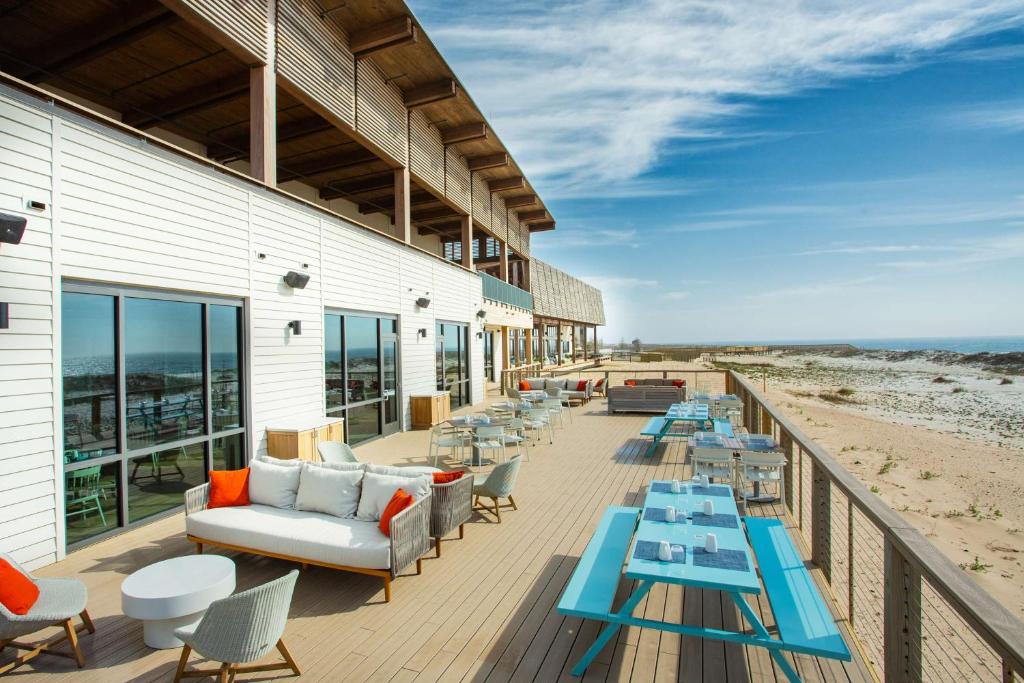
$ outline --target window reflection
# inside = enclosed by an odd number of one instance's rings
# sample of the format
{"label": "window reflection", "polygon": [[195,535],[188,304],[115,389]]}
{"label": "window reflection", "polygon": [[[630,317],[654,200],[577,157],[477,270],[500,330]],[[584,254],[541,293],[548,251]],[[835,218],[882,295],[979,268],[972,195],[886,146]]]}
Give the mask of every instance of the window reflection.
{"label": "window reflection", "polygon": [[212,443],[212,454],[211,469],[218,470],[236,470],[244,467],[244,443],[242,434],[235,434],[230,436],[214,439]]}
{"label": "window reflection", "polygon": [[125,365],[127,400],[127,434],[129,450],[178,440],[203,433],[205,421],[203,375],[202,305],[197,303],[131,298],[125,298]]}
{"label": "window reflection", "polygon": [[111,296],[74,293],[64,293],[62,297],[62,343],[64,436],[65,462],[72,463],[116,452],[117,430],[115,318],[115,298]]}
{"label": "window reflection", "polygon": [[103,465],[95,465],[66,472],[64,485],[66,530],[67,544],[73,544],[113,529],[119,527],[117,483],[119,479],[120,463],[116,462]]}
{"label": "window reflection", "polygon": [[346,404],[342,362],[342,317],[337,315],[325,315],[325,352],[326,406],[328,411]]}
{"label": "window reflection", "polygon": [[345,327],[346,356],[348,375],[349,403],[355,403],[380,397],[378,350],[378,319],[355,316],[346,316]]}
{"label": "window reflection", "polygon": [[204,444],[194,444],[186,447],[176,447],[133,458],[128,461],[128,522],[134,522],[182,505],[185,491],[205,482]]}
{"label": "window reflection", "polygon": [[241,338],[241,309],[232,306],[210,305],[208,311],[211,379],[211,398],[214,433],[242,425],[240,400],[241,390],[241,354],[239,345]]}

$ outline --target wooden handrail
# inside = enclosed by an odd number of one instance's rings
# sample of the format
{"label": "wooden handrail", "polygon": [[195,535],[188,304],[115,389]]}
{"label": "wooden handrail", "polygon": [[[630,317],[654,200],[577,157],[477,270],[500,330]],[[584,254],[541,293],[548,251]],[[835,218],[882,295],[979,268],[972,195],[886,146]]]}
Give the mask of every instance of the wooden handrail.
{"label": "wooden handrail", "polygon": [[811,458],[814,468],[828,478],[874,525],[901,560],[909,563],[948,603],[1003,660],[1004,668],[1024,673],[1024,623],[1006,609],[970,578],[916,528],[874,494],[827,451],[809,437],[746,379],[734,371],[728,370],[729,390],[749,398],[779,426],[779,432]]}

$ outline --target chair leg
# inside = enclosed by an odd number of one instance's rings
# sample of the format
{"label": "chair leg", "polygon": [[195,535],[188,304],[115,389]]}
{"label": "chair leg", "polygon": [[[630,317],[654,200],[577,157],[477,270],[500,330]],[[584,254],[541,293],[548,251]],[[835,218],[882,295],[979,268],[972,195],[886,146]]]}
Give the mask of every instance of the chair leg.
{"label": "chair leg", "polygon": [[64,629],[76,662],[79,669],[84,666],[85,661],[79,645],[76,628],[71,619],[67,619],[63,624]]}
{"label": "chair leg", "polygon": [[508,498],[513,510],[518,510],[518,509],[514,500],[512,496],[510,495],[509,494]]}
{"label": "chair leg", "polygon": [[82,621],[89,633],[95,633],[96,629],[94,624],[87,610],[83,610],[80,614],[80,617]]}
{"label": "chair leg", "polygon": [[421,576],[422,572],[422,558],[418,558],[416,561],[416,574]]}
{"label": "chair leg", "polygon": [[201,543],[196,543],[196,554],[200,554],[199,555],[203,554],[203,544]]}
{"label": "chair leg", "polygon": [[434,540],[435,544],[435,556],[440,559],[441,555],[441,538],[435,536]]}
{"label": "chair leg", "polygon": [[387,576],[383,578],[384,584],[385,602],[390,604],[391,600],[391,576]]}
{"label": "chair leg", "polygon": [[174,683],[180,683],[186,668],[188,658],[192,648],[188,645],[184,645],[182,652],[176,671],[174,679]]}
{"label": "chair leg", "polygon": [[459,525],[459,538],[460,540],[464,539],[464,523]]}
{"label": "chair leg", "polygon": [[284,659],[296,676],[302,675],[299,667],[284,643],[283,639],[280,639],[277,644],[277,648]]}
{"label": "chair leg", "polygon": [[228,663],[222,663],[218,673],[218,683],[229,683],[229,676],[231,672],[231,665]]}
{"label": "chair leg", "polygon": [[493,498],[495,515],[496,515],[498,523],[501,523],[500,508],[498,498]]}

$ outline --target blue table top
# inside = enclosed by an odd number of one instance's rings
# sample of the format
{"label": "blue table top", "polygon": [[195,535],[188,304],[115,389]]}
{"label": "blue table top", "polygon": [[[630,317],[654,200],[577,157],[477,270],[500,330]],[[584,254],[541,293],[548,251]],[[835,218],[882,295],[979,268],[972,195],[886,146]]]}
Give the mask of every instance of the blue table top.
{"label": "blue table top", "polygon": [[709,410],[707,404],[702,404],[686,402],[671,405],[664,417],[669,420],[707,420],[709,417]]}
{"label": "blue table top", "polygon": [[[652,492],[649,485],[642,515],[629,554],[626,574],[629,578],[756,594],[761,591],[753,560],[732,495],[708,497],[691,492],[691,484],[686,482],[680,494]],[[647,508],[664,508],[670,505],[676,508],[678,520],[684,516],[701,515],[703,503],[707,498],[713,501],[716,515],[734,515],[738,521],[735,528],[695,525],[690,521],[670,523],[648,519]],[[685,547],[685,560],[681,562],[663,562],[656,560],[639,559],[634,556],[637,541],[659,542],[663,540]],[[709,531],[717,536],[719,550],[731,551],[712,556],[702,555],[706,535]],[[726,565],[742,566],[744,557],[746,569],[726,568]],[[706,560],[717,566],[701,566]]]}
{"label": "blue table top", "polygon": [[777,445],[774,439],[771,435],[763,434],[741,434],[738,438],[743,444],[743,450],[762,452],[771,452],[777,450]]}

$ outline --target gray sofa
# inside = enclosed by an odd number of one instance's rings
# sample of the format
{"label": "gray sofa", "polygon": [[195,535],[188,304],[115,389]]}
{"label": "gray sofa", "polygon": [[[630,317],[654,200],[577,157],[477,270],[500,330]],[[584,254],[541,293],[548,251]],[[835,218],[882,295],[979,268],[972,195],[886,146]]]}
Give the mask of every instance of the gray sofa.
{"label": "gray sofa", "polygon": [[581,403],[586,403],[592,398],[593,392],[593,380],[586,380],[586,388],[582,391],[576,390],[581,379],[563,378],[546,378],[535,377],[524,379],[530,384],[531,390],[548,390],[552,388],[557,388],[561,390],[561,396],[570,401],[578,401]]}
{"label": "gray sofa", "polygon": [[649,412],[664,413],[672,404],[681,402],[685,400],[685,388],[675,387],[670,382],[668,386],[642,384],[638,381],[637,386],[612,386],[607,389],[607,409],[609,414],[617,412]]}

